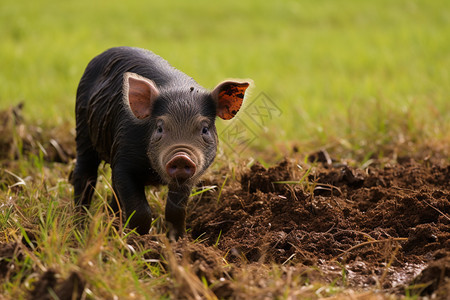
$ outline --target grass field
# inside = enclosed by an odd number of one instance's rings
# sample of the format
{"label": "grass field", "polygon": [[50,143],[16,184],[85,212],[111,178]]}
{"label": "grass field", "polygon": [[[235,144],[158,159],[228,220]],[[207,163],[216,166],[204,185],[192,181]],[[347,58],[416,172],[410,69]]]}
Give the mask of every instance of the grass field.
{"label": "grass field", "polygon": [[[0,108],[24,100],[27,114],[31,119],[52,125],[68,119],[73,123],[74,97],[77,84],[89,60],[111,46],[128,45],[151,49],[209,89],[225,78],[251,78],[255,84],[253,95],[264,92],[282,109],[282,117],[273,119],[268,127],[271,134],[276,133],[279,140],[318,141],[323,144],[337,138],[348,139],[352,145],[379,135],[395,136],[401,130],[421,138],[448,137],[450,113],[448,96],[450,91],[450,41],[446,38],[450,33],[448,5],[445,1],[287,1],[271,2],[249,1],[228,1],[224,3],[212,3],[205,1],[182,3],[178,1],[152,2],[129,1],[125,4],[115,1],[76,1],[64,2],[46,1],[3,3],[0,14],[2,43],[0,54],[2,60],[0,98]],[[261,146],[267,145],[267,139],[262,139]]]}
{"label": "grass field", "polygon": [[[150,49],[206,87],[212,88],[225,78],[250,78],[254,83],[239,118],[250,128],[254,138],[244,152],[227,153],[218,157],[214,170],[240,168],[255,159],[266,165],[290,154],[294,146],[303,156],[322,147],[340,159],[349,157],[362,166],[370,158],[413,153],[426,149],[443,153],[448,164],[450,141],[450,6],[447,0],[311,1],[172,1],[107,0],[91,1],[19,0],[11,2],[0,0],[0,111],[24,101],[24,118],[28,124],[41,127],[44,132],[56,127],[65,132],[73,132],[75,93],[78,82],[89,60],[109,47],[125,45]],[[38,154],[1,162],[0,197],[1,225],[0,242],[7,244],[23,238],[30,247],[23,250],[20,258],[14,256],[16,270],[5,273],[5,280],[0,281],[0,293],[11,300],[26,297],[43,272],[54,269],[56,281],[77,272],[87,284],[83,297],[113,299],[176,298],[184,287],[200,297],[214,299],[211,290],[186,267],[177,266],[175,258],[168,255],[163,262],[141,259],[151,250],[130,248],[123,233],[115,230],[105,216],[107,210],[104,201],[99,201],[86,231],[72,226],[78,222],[71,212],[71,187],[67,179],[73,164],[49,164]],[[250,113],[262,100],[277,108],[270,118],[252,119]],[[152,191],[149,201],[158,214],[163,212],[165,189],[161,193]],[[105,200],[110,192],[109,176],[100,179],[97,198]],[[281,280],[275,267],[271,284],[276,287]],[[219,133],[227,130],[228,122],[218,121]],[[334,295],[331,287],[325,295]],[[0,258],[0,271],[5,265]],[[319,298],[314,292],[309,298]],[[155,228],[161,226],[157,218]]]}

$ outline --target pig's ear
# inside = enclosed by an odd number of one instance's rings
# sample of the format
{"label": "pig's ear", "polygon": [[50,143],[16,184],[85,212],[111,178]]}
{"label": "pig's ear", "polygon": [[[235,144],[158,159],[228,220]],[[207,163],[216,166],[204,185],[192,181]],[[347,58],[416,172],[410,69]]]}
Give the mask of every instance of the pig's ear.
{"label": "pig's ear", "polygon": [[217,86],[211,93],[212,97],[217,103],[217,110],[216,115],[225,120],[228,120],[233,118],[239,110],[243,102],[246,89],[248,88],[249,84],[248,82],[244,82],[224,81]]}
{"label": "pig's ear", "polygon": [[159,95],[159,91],[154,83],[150,80],[146,78],[131,72],[124,73],[124,85],[123,83],[124,92],[123,92],[125,100],[129,105],[135,117],[139,119],[143,119],[150,116],[153,102]]}

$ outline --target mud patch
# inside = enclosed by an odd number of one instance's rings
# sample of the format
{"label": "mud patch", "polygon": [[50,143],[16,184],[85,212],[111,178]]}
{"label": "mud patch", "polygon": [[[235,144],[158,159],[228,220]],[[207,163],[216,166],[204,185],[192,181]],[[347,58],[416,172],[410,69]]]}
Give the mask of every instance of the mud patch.
{"label": "mud patch", "polygon": [[[192,237],[205,239],[207,245],[217,244],[218,250],[225,254],[225,259],[237,265],[245,266],[256,263],[269,265],[273,263],[298,267],[307,266],[318,267],[322,272],[324,281],[333,282],[345,286],[365,289],[373,287],[403,293],[421,271],[431,267],[434,255],[439,252],[448,253],[450,249],[450,165],[416,161],[409,158],[401,158],[396,164],[376,165],[363,169],[340,164],[316,164],[300,167],[298,162],[285,160],[278,165],[267,169],[257,163],[241,176],[240,183],[223,192],[218,202],[218,193],[211,193],[193,204],[196,210],[188,210],[188,225],[192,230]],[[435,279],[424,292],[437,290]],[[443,277],[438,282],[448,282],[448,275],[445,270]],[[448,265],[448,261],[441,261],[440,264]],[[430,273],[436,273],[432,267]],[[422,283],[426,279],[417,279]]]}
{"label": "mud patch", "polygon": [[423,296],[428,296],[434,294],[434,297],[438,297],[443,299],[449,295],[450,295],[450,257],[447,256],[431,262],[412,282],[411,286],[407,288],[414,293],[419,294]]}

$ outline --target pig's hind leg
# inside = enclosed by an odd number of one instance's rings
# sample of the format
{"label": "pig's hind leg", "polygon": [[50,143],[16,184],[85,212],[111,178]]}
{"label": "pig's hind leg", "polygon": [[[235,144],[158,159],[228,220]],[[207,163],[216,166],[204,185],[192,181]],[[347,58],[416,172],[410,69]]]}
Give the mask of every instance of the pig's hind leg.
{"label": "pig's hind leg", "polygon": [[93,148],[88,136],[81,134],[77,130],[77,151],[76,164],[71,180],[74,187],[74,200],[76,205],[79,206],[89,207],[97,180],[97,174],[99,165],[101,161],[99,158],[98,154]]}

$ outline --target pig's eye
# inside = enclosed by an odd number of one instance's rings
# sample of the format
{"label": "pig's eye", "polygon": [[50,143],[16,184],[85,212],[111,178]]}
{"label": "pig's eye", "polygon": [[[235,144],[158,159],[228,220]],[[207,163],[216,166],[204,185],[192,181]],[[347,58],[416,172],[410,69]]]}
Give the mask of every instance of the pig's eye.
{"label": "pig's eye", "polygon": [[206,143],[208,143],[212,142],[212,137],[210,123],[209,123],[205,121],[201,123],[201,136]]}
{"label": "pig's eye", "polygon": [[205,124],[203,124],[201,131],[201,137],[203,138],[204,142],[209,143],[213,142],[213,139],[209,125]]}
{"label": "pig's eye", "polygon": [[153,136],[152,138],[154,142],[158,141],[163,137],[164,133],[164,129],[162,121],[159,121],[156,125],[156,129],[153,134]]}

